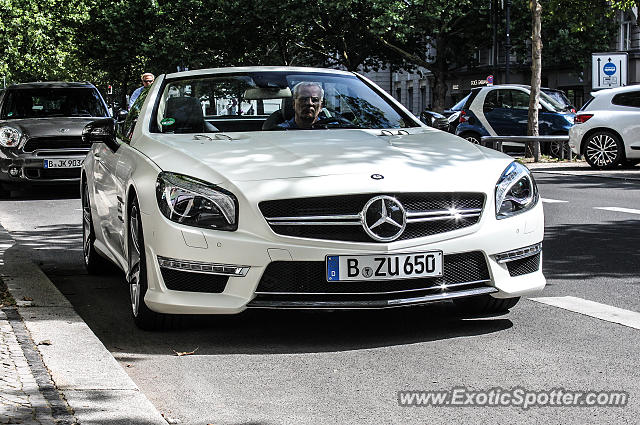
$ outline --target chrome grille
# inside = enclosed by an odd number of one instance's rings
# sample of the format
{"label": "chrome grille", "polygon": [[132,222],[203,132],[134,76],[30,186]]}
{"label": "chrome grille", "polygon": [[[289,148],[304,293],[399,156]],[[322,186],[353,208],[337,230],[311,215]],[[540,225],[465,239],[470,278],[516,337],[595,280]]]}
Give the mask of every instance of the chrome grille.
{"label": "chrome grille", "polygon": [[407,227],[398,240],[412,239],[451,231],[470,226],[478,222],[482,213],[485,200],[484,194],[478,193],[391,193],[389,194],[365,194],[279,200],[261,202],[259,206],[262,213],[274,232],[282,235],[307,238],[360,242],[377,242],[364,231],[361,221],[361,212],[368,200],[376,196],[385,195],[394,197],[402,204],[407,212]]}

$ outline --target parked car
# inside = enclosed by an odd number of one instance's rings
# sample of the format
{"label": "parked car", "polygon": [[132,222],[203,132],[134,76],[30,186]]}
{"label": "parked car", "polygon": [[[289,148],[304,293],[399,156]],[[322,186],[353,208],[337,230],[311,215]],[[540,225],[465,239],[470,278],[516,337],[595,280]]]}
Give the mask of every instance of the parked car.
{"label": "parked car", "polygon": [[556,101],[558,104],[562,105],[564,111],[565,110],[574,113],[576,112],[576,108],[570,101],[562,90],[542,87],[541,91]]}
{"label": "parked car", "polygon": [[420,115],[420,120],[426,125],[440,130],[447,131],[449,130],[449,122],[447,118],[443,115],[433,111],[428,110],[424,110]]}
{"label": "parked car", "polygon": [[[120,267],[128,278],[132,318],[141,329],[161,327],[177,314],[237,314],[248,308],[363,309],[407,306],[452,299],[464,311],[503,312],[515,305],[519,297],[542,289],[546,283],[542,271],[543,210],[535,182],[527,168],[499,152],[469,143],[451,134],[432,131],[371,81],[357,73],[313,68],[246,67],[188,71],[159,76],[143,98],[138,100],[118,131],[113,118],[95,121],[85,128],[84,138],[93,145],[82,167],[82,192],[84,260],[89,273],[99,272],[106,257]],[[291,130],[293,88],[302,81],[323,86],[324,97],[304,97],[304,105],[322,105],[323,117],[309,130]],[[224,107],[232,98],[252,106],[252,112],[227,116]]]}
{"label": "parked car", "polygon": [[69,183],[79,182],[80,176],[80,167],[91,144],[82,141],[82,131],[86,124],[98,118],[108,117],[107,106],[96,87],[89,83],[65,82],[38,82],[19,84],[10,86],[0,94],[0,198],[9,196],[11,190],[15,190],[26,184]]}
{"label": "parked car", "polygon": [[443,111],[443,115],[447,117],[448,123],[448,131],[453,134],[455,134],[459,121],[460,114],[470,95],[468,94],[455,104],[451,107]]}
{"label": "parked car", "polygon": [[[480,143],[482,136],[523,136],[527,134],[528,115],[530,92],[530,87],[522,85],[497,85],[473,89],[461,112],[456,134],[473,143]],[[545,94],[540,92],[539,135],[567,135],[570,128],[573,124],[574,114]],[[543,151],[555,155],[559,154],[564,145],[559,143],[552,143],[540,146]],[[504,143],[503,146],[510,146],[523,150],[523,143]]]}
{"label": "parked car", "polygon": [[640,162],[640,85],[634,85],[623,87],[603,90],[591,93],[593,98],[584,105],[575,117],[575,124],[569,132],[569,145],[575,154],[582,154],[591,167],[601,169],[611,169],[623,163],[634,165]]}

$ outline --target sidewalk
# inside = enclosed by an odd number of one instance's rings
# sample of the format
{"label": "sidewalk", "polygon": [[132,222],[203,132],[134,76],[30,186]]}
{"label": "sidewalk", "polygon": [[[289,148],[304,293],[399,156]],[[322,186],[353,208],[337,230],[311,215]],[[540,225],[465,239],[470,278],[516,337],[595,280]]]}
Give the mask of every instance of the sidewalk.
{"label": "sidewalk", "polygon": [[112,424],[133,425],[151,424],[166,425],[166,421],[74,310],[68,301],[12,239],[4,229],[0,226],[0,277],[17,303],[14,307],[3,307],[0,312],[0,424],[83,424],[108,425]]}

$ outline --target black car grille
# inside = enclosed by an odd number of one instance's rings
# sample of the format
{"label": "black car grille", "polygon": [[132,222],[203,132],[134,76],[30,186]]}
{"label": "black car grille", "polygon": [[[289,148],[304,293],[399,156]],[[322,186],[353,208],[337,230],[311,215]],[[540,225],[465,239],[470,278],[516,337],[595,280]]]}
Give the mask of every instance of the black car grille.
{"label": "black car grille", "polygon": [[182,271],[161,267],[161,273],[166,287],[171,290],[180,291],[208,293],[223,293],[228,280],[228,276],[193,272]]}
{"label": "black car grille", "polygon": [[313,261],[279,261],[268,264],[256,291],[257,297],[248,305],[258,307],[277,303],[297,302],[306,303],[357,303],[379,303],[378,307],[395,300],[408,299],[433,295],[453,298],[457,292],[480,289],[488,289],[490,278],[487,264],[484,255],[478,251],[464,253],[445,255],[443,261],[443,276],[430,278],[386,280],[382,281],[359,281],[327,282],[326,277],[326,269],[325,262]]}
{"label": "black car grille", "polygon": [[80,168],[60,168],[56,169],[34,168],[29,167],[24,169],[24,173],[27,178],[32,180],[36,180],[40,179],[45,180],[54,180],[61,179],[59,180],[70,179],[79,179],[81,175]]}
{"label": "black car grille", "polygon": [[354,294],[406,291],[410,291],[437,286],[468,282],[485,281],[489,279],[489,273],[484,255],[478,251],[468,253],[445,255],[443,261],[443,277],[370,281],[354,281],[328,282],[326,278],[326,266],[324,261],[278,261],[270,263],[263,274],[256,292],[263,293],[285,292],[300,293],[332,293],[337,294],[356,293]]}
{"label": "black car grille", "polygon": [[[376,196],[383,195],[392,196],[404,206],[408,217],[407,226],[397,240],[407,240],[451,231],[474,225],[479,221],[485,201],[484,193],[392,193],[390,194],[364,194],[265,201],[259,203],[259,208],[274,232],[281,235],[305,238],[359,242],[378,242],[367,234],[360,223],[358,216],[367,202]],[[431,217],[440,212],[440,216],[428,221],[411,221],[410,214],[420,214]],[[309,217],[324,217],[337,225],[316,225]],[[351,217],[349,223],[339,223],[341,217]],[[283,217],[299,222],[295,224],[287,224]]]}
{"label": "black car grille", "polygon": [[538,254],[524,258],[512,261],[506,263],[510,276],[519,276],[535,272],[539,270],[540,264],[540,252]]}
{"label": "black car grille", "polygon": [[83,142],[81,136],[56,136],[52,137],[41,137],[28,139],[22,149],[25,152],[32,152],[39,149],[67,149],[90,148],[91,144]]}

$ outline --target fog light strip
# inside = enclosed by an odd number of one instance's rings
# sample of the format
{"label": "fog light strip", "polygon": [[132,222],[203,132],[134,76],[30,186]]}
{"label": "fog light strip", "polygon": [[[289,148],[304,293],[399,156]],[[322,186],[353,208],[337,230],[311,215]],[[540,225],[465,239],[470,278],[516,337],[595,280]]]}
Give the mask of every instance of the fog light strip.
{"label": "fog light strip", "polygon": [[209,263],[197,262],[181,260],[158,256],[158,262],[161,267],[182,271],[186,271],[219,275],[238,276],[242,277],[246,275],[250,268],[249,266]]}
{"label": "fog light strip", "polygon": [[528,257],[538,254],[542,251],[542,243],[538,243],[533,245],[526,247],[518,249],[497,254],[494,257],[498,263],[504,263]]}

